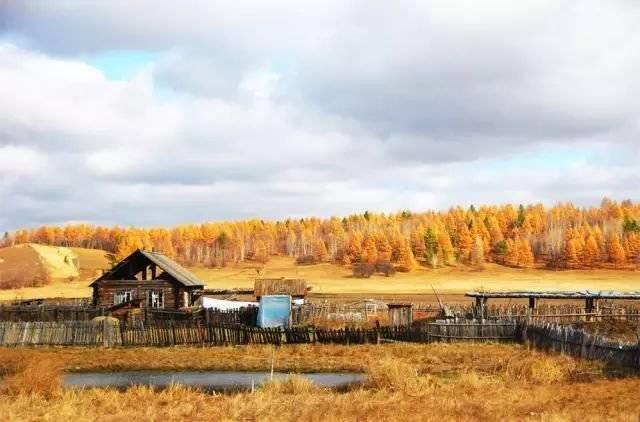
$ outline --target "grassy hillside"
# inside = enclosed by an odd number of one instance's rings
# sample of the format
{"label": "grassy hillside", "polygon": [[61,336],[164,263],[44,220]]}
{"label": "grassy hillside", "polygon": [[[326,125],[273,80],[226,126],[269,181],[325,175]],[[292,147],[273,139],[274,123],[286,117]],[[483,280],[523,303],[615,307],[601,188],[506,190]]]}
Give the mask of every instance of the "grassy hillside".
{"label": "grassy hillside", "polygon": [[53,285],[57,288],[62,284],[72,284],[79,281],[83,283],[99,274],[102,269],[110,268],[112,260],[111,254],[101,250],[78,248],[55,247],[31,244],[0,248],[0,289],[18,289],[38,287],[45,288],[49,285]]}
{"label": "grassy hillside", "polygon": [[37,286],[46,284],[48,280],[48,273],[47,269],[36,250],[29,245],[21,245],[13,247],[0,248],[0,289],[14,288],[32,286]]}

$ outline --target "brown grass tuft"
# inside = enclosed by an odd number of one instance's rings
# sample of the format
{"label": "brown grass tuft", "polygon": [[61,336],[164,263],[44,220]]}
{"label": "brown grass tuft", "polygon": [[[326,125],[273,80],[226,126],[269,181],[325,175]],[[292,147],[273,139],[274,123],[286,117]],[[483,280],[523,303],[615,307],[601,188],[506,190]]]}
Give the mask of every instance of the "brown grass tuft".
{"label": "brown grass tuft", "polygon": [[307,394],[316,393],[322,389],[307,378],[301,375],[295,374],[289,374],[286,378],[269,380],[264,383],[260,388],[260,391],[269,394]]}
{"label": "brown grass tuft", "polygon": [[367,372],[367,383],[368,387],[379,390],[385,390],[410,394],[414,394],[422,392],[430,391],[438,387],[438,382],[429,376],[420,376],[415,366],[390,358],[383,358],[383,359],[370,365]]}
{"label": "brown grass tuft", "polygon": [[458,381],[459,386],[467,389],[472,390],[479,388],[486,384],[486,380],[481,377],[475,370],[471,369],[466,369],[468,370],[463,370],[460,374]]}
{"label": "brown grass tuft", "polygon": [[534,384],[551,384],[572,381],[575,376],[577,365],[574,359],[564,356],[550,356],[540,353],[533,353],[528,356],[508,360],[499,365],[500,370],[505,378],[522,382]]}
{"label": "brown grass tuft", "polygon": [[4,381],[3,388],[7,393],[12,395],[31,394],[37,394],[49,398],[56,396],[61,392],[63,384],[62,370],[63,366],[60,361],[53,359],[26,359],[22,363],[18,364],[15,372],[7,376]]}

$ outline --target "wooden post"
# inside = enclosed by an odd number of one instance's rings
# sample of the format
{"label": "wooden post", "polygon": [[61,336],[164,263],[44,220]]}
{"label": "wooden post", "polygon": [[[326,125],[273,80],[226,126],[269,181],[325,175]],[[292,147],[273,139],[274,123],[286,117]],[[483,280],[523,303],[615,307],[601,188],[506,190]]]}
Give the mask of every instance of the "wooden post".
{"label": "wooden post", "polygon": [[[590,315],[593,311],[594,307],[594,298],[589,297],[585,299],[585,313]],[[592,316],[587,314],[585,319],[586,321],[590,321],[592,320]]]}
{"label": "wooden post", "polygon": [[536,297],[529,297],[528,314],[528,318],[530,321],[535,314],[535,311],[537,307],[537,302]]}
{"label": "wooden post", "polygon": [[476,316],[478,320],[482,320],[485,318],[485,314],[486,298],[482,297],[476,297]]}

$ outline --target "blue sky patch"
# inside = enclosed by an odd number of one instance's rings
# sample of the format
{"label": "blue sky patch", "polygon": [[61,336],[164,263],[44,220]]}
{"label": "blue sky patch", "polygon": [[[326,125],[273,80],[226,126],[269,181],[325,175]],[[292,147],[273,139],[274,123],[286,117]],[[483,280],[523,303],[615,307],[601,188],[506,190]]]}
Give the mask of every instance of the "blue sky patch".
{"label": "blue sky patch", "polygon": [[113,52],[102,53],[83,59],[88,64],[101,70],[109,80],[125,80],[129,79],[138,71],[145,66],[151,64],[157,60],[160,53],[148,51],[111,51]]}

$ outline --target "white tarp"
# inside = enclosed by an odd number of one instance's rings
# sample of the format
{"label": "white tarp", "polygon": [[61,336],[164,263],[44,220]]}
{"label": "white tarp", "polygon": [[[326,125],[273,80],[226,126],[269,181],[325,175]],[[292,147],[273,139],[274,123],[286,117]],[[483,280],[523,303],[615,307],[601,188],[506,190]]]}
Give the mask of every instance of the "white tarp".
{"label": "white tarp", "polygon": [[240,308],[253,306],[256,307],[259,305],[258,302],[248,302],[228,300],[219,299],[207,297],[206,296],[202,298],[202,304],[203,308],[217,309],[222,310],[235,310]]}

